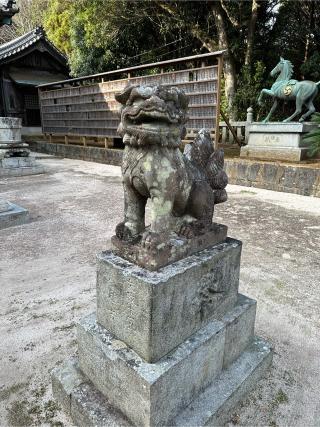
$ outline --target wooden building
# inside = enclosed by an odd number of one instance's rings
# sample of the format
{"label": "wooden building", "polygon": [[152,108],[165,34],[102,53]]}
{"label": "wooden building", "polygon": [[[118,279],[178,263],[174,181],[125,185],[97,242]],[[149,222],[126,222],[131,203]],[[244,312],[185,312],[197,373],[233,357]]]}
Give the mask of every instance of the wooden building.
{"label": "wooden building", "polygon": [[41,121],[40,110],[37,86],[41,84],[50,83],[55,81],[67,79],[69,75],[66,57],[48,40],[44,31],[40,26],[34,30],[5,44],[0,45],[0,116],[9,117],[17,117],[21,118],[23,122],[23,126],[41,126]]}

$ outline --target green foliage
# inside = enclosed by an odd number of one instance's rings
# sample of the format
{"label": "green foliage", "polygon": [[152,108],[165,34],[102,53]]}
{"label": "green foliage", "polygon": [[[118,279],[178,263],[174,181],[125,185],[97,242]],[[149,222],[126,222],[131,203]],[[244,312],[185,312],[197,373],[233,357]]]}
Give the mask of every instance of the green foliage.
{"label": "green foliage", "polygon": [[320,153],[320,113],[316,113],[312,115],[311,121],[314,123],[318,125],[318,127],[312,130],[306,134],[303,138],[303,139],[309,143],[309,147],[308,154],[309,157],[312,157],[317,154]]}
{"label": "green foliage", "polygon": [[233,105],[234,112],[236,116],[240,120],[246,120],[247,108],[251,106],[255,112],[258,110],[257,98],[260,91],[263,85],[266,67],[262,61],[256,61],[253,66],[253,70],[252,72],[248,66],[242,66],[241,73],[239,79],[238,85],[238,89],[234,98]]}
{"label": "green foliage", "polygon": [[74,9],[74,2],[71,0],[50,0],[49,5],[45,13],[44,20],[44,27],[46,31],[48,36],[52,41],[56,47],[69,56],[71,53],[71,43],[70,39],[71,23],[71,19],[73,15]]}
{"label": "green foliage", "polygon": [[319,51],[315,51],[311,56],[300,68],[300,70],[305,77],[306,75],[309,79],[310,78],[316,82],[320,80],[320,53]]}
{"label": "green foliage", "polygon": [[[72,75],[77,76],[85,75],[152,62],[218,50],[221,43],[222,32],[217,30],[215,14],[216,6],[221,9],[221,18],[226,31],[230,56],[234,64],[236,93],[230,113],[239,119],[245,119],[247,107],[251,106],[260,119],[270,106],[272,100],[266,97],[263,111],[257,105],[256,101],[261,89],[271,87],[274,80],[267,76],[282,55],[292,61],[295,67],[294,78],[320,80],[320,2],[315,0],[306,1],[298,0],[293,3],[289,0],[271,0],[259,1],[253,41],[253,47],[248,59],[246,55],[250,33],[250,25],[252,14],[252,1],[218,0],[210,1],[116,0],[19,0],[21,11],[15,18],[17,22],[17,36],[42,23],[53,43],[68,56]],[[274,117],[280,118],[287,115],[288,106],[280,105]],[[226,113],[229,99],[222,92],[222,108]],[[228,75],[226,81],[230,85]]]}

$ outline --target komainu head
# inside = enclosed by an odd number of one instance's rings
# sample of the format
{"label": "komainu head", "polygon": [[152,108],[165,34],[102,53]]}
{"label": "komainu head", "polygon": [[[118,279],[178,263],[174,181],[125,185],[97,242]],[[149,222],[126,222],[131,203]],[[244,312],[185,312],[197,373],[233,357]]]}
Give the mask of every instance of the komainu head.
{"label": "komainu head", "polygon": [[121,113],[121,122],[118,129],[118,133],[123,137],[123,142],[128,145],[138,146],[147,145],[159,145],[169,147],[176,147],[180,145],[181,139],[184,137],[186,130],[184,125],[187,120],[187,115],[188,99],[183,91],[174,87],[129,85],[123,91],[115,96],[116,100],[122,104]]}

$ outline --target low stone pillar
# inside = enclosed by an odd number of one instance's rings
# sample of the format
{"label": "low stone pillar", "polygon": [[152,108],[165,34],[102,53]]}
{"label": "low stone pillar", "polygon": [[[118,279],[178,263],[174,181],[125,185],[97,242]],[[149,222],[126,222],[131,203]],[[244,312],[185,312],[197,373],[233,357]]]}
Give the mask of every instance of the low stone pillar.
{"label": "low stone pillar", "polygon": [[253,121],[253,109],[254,108],[250,107],[247,109],[247,113],[246,122],[248,123],[252,123]]}
{"label": "low stone pillar", "polygon": [[9,176],[18,176],[42,173],[45,171],[42,166],[37,164],[35,158],[31,156],[29,146],[21,140],[21,130],[22,128],[21,119],[8,117],[0,117],[0,177]]}

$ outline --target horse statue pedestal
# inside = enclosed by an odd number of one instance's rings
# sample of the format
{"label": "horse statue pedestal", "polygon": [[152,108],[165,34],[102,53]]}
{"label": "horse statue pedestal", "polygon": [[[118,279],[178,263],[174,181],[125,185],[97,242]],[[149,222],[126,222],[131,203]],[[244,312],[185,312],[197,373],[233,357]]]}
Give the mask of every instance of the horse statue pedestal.
{"label": "horse statue pedestal", "polygon": [[251,158],[263,160],[272,160],[298,162],[307,158],[308,143],[302,139],[303,135],[316,127],[315,123],[305,122],[296,122],[284,123],[274,122],[262,123],[257,122],[250,124],[248,132],[248,144],[241,148],[240,158]]}

